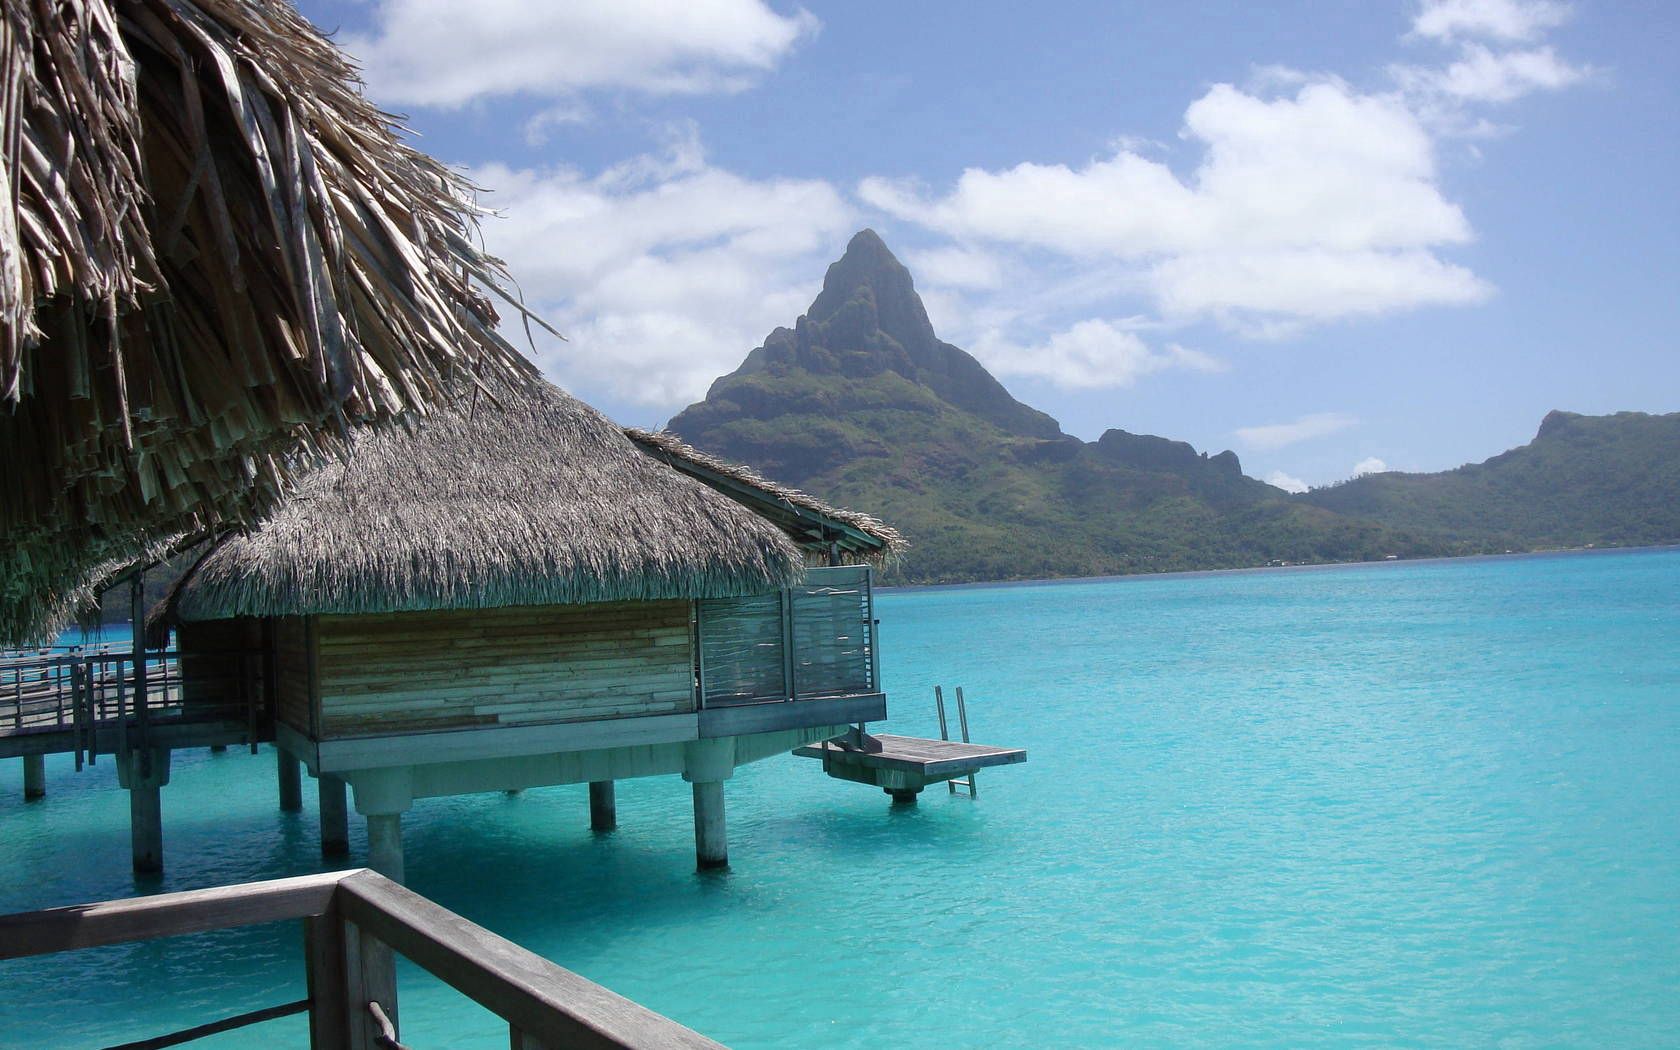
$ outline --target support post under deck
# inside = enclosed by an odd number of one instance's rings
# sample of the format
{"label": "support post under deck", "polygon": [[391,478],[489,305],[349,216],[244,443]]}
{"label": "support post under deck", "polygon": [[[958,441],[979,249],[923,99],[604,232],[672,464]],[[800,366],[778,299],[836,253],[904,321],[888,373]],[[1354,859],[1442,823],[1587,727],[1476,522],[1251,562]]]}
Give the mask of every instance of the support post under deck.
{"label": "support post under deck", "polygon": [[698,870],[720,869],[728,866],[727,841],[723,785],[722,781],[707,781],[692,783],[697,861]]}
{"label": "support post under deck", "polygon": [[131,841],[133,870],[138,873],[159,873],[162,869],[161,787],[152,783],[130,789]]}
{"label": "support post under deck", "polygon": [[161,816],[161,787],[168,783],[170,772],[170,751],[165,748],[152,748],[148,754],[137,750],[124,750],[117,754],[118,784],[129,791],[133,870],[138,873],[155,873],[163,871],[163,846]]}
{"label": "support post under deck", "polygon": [[589,797],[591,829],[597,831],[613,830],[616,826],[616,812],[615,783],[610,780],[589,783]]}
{"label": "support post under deck", "polygon": [[43,798],[46,794],[45,756],[41,754],[23,755],[23,796],[26,801]]}
{"label": "support post under deck", "polygon": [[322,774],[318,779],[321,852],[326,857],[340,856],[349,853],[347,786],[343,780],[329,774]]}
{"label": "support post under deck", "polygon": [[284,749],[275,747],[278,783],[279,807],[283,812],[296,812],[302,810],[301,765],[299,759]]}

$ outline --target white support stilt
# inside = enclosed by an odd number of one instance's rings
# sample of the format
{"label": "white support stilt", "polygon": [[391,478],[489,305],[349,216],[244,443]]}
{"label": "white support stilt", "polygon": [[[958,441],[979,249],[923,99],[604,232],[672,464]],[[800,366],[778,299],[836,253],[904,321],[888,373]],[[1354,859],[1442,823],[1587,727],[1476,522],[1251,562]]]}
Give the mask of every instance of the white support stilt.
{"label": "white support stilt", "polygon": [[400,816],[412,805],[413,797],[412,771],[406,767],[384,767],[378,769],[357,771],[348,776],[354,791],[355,809],[366,818],[368,841],[368,865],[397,882],[404,881],[405,863]]}
{"label": "white support stilt", "polygon": [[697,868],[702,871],[725,868],[728,864],[726,827],[723,782],[733,775],[736,756],[734,738],[704,738],[685,745],[683,778],[691,783],[693,796]]}

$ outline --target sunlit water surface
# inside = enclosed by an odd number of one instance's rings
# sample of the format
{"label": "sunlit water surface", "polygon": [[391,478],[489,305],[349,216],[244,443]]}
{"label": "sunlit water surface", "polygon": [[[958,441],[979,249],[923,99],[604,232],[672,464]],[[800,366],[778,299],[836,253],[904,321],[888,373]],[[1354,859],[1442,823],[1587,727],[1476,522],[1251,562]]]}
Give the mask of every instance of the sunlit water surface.
{"label": "sunlit water surface", "polygon": [[[592,835],[582,786],[420,801],[405,820],[412,887],[526,946],[735,1047],[1207,1045],[1674,1046],[1680,1026],[1680,551],[1656,551],[884,593],[879,602],[893,732],[933,734],[932,685],[966,685],[977,740],[1029,747],[1029,764],[981,775],[978,802],[933,789],[915,809],[892,809],[880,791],[824,778],[817,764],[784,756],[742,769],[728,786],[732,872],[695,876],[688,787],[676,777],[621,783],[618,832]],[[0,763],[0,912],[319,871],[312,785],[302,816],[277,813],[272,755],[179,753],[165,797],[167,877],[137,885],[127,868],[127,807],[109,759],[78,775],[66,756],[49,760],[50,798],[24,805],[19,762]],[[282,925],[0,964],[0,1046],[105,1046],[302,996],[300,934]],[[500,1022],[416,970],[402,971],[403,1039],[422,1050],[506,1047]],[[304,1045],[301,1018],[206,1040],[204,1047]],[[354,820],[353,855],[365,856],[363,828]]]}

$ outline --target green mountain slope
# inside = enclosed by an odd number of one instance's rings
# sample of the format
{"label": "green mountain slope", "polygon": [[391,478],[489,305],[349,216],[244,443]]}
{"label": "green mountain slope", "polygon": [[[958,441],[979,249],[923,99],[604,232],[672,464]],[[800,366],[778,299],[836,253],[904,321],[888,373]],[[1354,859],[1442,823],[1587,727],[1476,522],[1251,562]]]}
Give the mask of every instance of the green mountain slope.
{"label": "green mountain slope", "polygon": [[1650,542],[1678,540],[1675,418],[1550,416],[1535,444],[1482,464],[1439,475],[1380,475],[1296,497],[1245,475],[1234,452],[1207,455],[1182,442],[1112,429],[1090,444],[1062,433],[1056,420],[1016,400],[969,354],[937,338],[907,271],[872,231],[864,230],[829,269],[821,293],[792,329],[778,327],[734,372],[715,381],[706,398],[673,418],[668,427],[693,444],[840,503],[881,515],[905,532],[913,548],[893,577],[906,582],[1033,578],[1458,554],[1535,545]]}
{"label": "green mountain slope", "polygon": [[899,578],[916,581],[1021,578],[1254,565],[1273,560],[1304,561],[1355,559],[1424,551],[1419,540],[1288,499],[1281,491],[1244,475],[1234,452],[1207,457],[1181,442],[1111,430],[1092,444],[1064,435],[1054,419],[1017,401],[967,353],[937,339],[908,273],[872,231],[863,231],[828,272],[822,292],[793,329],[777,328],[734,372],[717,380],[705,399],[673,418],[669,428],[699,447],[756,467],[770,476],[887,517],[910,537],[913,550],[899,569]]}
{"label": "green mountain slope", "polygon": [[1302,501],[1345,515],[1353,515],[1437,534],[1482,548],[1654,544],[1680,541],[1680,413],[1661,415],[1627,412],[1597,418],[1558,411],[1546,415],[1533,442],[1482,462],[1434,474],[1381,473],[1306,493]]}

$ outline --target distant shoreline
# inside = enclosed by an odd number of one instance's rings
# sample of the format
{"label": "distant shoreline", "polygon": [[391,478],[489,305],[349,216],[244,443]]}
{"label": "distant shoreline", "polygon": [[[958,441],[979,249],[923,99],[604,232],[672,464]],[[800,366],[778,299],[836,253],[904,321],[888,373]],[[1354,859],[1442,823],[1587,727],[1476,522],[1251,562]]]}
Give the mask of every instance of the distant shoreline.
{"label": "distant shoreline", "polygon": [[971,581],[957,583],[884,585],[875,587],[876,592],[927,591],[993,587],[1037,587],[1067,584],[1083,584],[1220,576],[1234,574],[1260,574],[1425,565],[1430,564],[1565,557],[1680,550],[1680,543],[1635,546],[1575,547],[1501,553],[1353,561],[1304,563],[1281,566],[1259,566],[1196,570],[1177,570],[1089,576],[1074,576],[1013,580]]}

